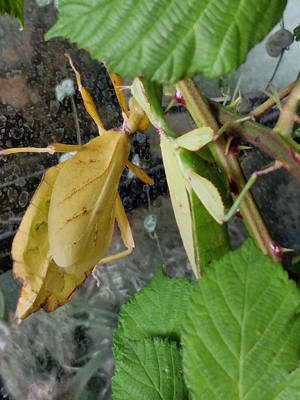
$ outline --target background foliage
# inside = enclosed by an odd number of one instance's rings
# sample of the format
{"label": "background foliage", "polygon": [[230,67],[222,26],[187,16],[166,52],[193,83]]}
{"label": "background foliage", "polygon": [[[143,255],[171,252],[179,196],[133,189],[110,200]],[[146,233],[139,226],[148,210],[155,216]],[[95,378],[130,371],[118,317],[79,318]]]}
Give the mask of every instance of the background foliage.
{"label": "background foliage", "polygon": [[206,77],[211,78],[229,74],[244,62],[250,49],[266,35],[279,20],[286,5],[286,0],[249,0],[245,1],[233,0],[212,0],[183,2],[179,0],[114,0],[102,0],[95,2],[87,2],[83,0],[59,0],[59,20],[47,35],[48,39],[57,36],[63,36],[74,42],[81,48],[87,48],[95,59],[105,60],[110,69],[124,76],[136,77],[140,75],[161,82],[175,82],[185,77],[203,73]]}
{"label": "background foliage", "polygon": [[[152,282],[122,307],[118,328],[114,336],[116,367],[113,388],[116,399],[129,399],[148,398],[150,391],[152,399],[186,399],[186,392],[179,380],[182,371],[192,399],[218,399],[222,398],[239,399],[295,399],[300,389],[300,370],[298,366],[300,351],[299,331],[300,327],[300,294],[294,282],[289,280],[286,272],[259,251],[250,239],[238,251],[230,252],[210,268],[202,279],[192,284],[183,279],[167,278],[159,268]],[[174,364],[177,369],[171,386],[167,374],[174,370]],[[182,365],[179,357],[183,351],[183,360]]]}

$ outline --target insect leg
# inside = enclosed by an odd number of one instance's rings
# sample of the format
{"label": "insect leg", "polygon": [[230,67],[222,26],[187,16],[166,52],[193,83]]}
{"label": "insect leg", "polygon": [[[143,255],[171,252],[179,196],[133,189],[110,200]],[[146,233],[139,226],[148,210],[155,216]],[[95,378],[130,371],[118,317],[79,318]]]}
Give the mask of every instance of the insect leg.
{"label": "insect leg", "polygon": [[128,160],[126,162],[126,166],[143,182],[150,185],[153,185],[154,183],[153,179],[143,170]]}
{"label": "insect leg", "polygon": [[241,201],[250,190],[256,181],[258,177],[265,175],[278,169],[282,168],[282,163],[277,160],[268,167],[258,171],[253,172],[242,190],[235,200],[229,211],[227,212],[222,220],[223,222],[227,222],[235,213],[239,206]]}
{"label": "insect leg", "polygon": [[128,131],[133,133],[138,130],[143,131],[149,126],[149,120],[139,105],[134,98],[130,98],[129,103],[129,108],[128,108],[125,95],[122,89],[126,88],[130,89],[130,87],[123,86],[123,80],[121,76],[111,71],[106,67],[106,69],[112,82],[117,99],[121,109],[123,113],[123,118],[125,122],[126,127]]}
{"label": "insect leg", "polygon": [[116,203],[116,218],[121,234],[122,239],[124,244],[128,249],[114,255],[103,258],[99,263],[100,264],[110,263],[111,262],[123,258],[127,256],[132,252],[135,247],[134,241],[132,233],[127,216],[125,212],[123,204],[119,194],[117,194]]}
{"label": "insect leg", "polygon": [[124,91],[120,88],[124,88],[123,84],[123,80],[121,76],[111,71],[106,67],[108,73],[112,82],[118,102],[123,113],[123,118],[125,122],[125,125],[128,131],[133,133],[138,130],[144,131],[149,125],[149,120],[147,116],[146,116],[144,112],[134,98],[130,98],[129,103],[129,108],[128,108]]}
{"label": "insect leg", "polygon": [[49,145],[48,147],[53,148],[55,152],[63,152],[61,153],[68,152],[75,152],[81,150],[83,147],[83,145],[75,145],[65,144],[57,143],[57,142]]}
{"label": "insect leg", "polygon": [[97,126],[99,134],[100,135],[104,133],[105,131],[102,121],[97,110],[94,102],[90,94],[86,88],[82,85],[81,78],[79,73],[75,67],[69,54],[65,54],[69,61],[70,65],[74,72],[76,77],[77,85],[82,97],[86,110],[93,120]]}
{"label": "insect leg", "polygon": [[83,147],[79,145],[73,145],[57,143],[54,143],[44,148],[30,147],[11,148],[5,149],[0,151],[0,155],[7,155],[17,153],[23,153],[27,152],[38,153],[46,153],[53,154],[57,152],[67,152],[78,151]]}
{"label": "insect leg", "polygon": [[121,76],[113,72],[109,71],[109,70],[105,64],[104,64],[108,73],[114,88],[115,93],[119,104],[121,109],[126,116],[129,117],[129,110],[126,102],[126,98],[124,92],[121,88],[123,85],[123,80]]}

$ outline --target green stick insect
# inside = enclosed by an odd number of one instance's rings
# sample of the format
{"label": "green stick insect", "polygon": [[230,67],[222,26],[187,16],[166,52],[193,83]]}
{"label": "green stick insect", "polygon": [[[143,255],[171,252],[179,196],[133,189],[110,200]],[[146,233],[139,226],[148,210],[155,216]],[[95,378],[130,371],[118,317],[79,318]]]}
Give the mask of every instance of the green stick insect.
{"label": "green stick insect", "polygon": [[[226,254],[230,247],[225,223],[235,214],[238,207],[259,176],[264,175],[282,167],[281,162],[277,161],[263,170],[254,172],[232,204],[229,194],[229,189],[226,176],[222,172],[212,168],[210,164],[214,159],[205,146],[211,142],[218,139],[225,129],[225,127],[216,132],[209,127],[201,127],[178,137],[166,122],[161,106],[162,91],[160,86],[143,78],[136,78],[131,87],[132,93],[148,117],[151,122],[161,135],[161,148],[173,209],[182,240],[195,276],[199,277],[212,262]],[[243,117],[239,122],[245,121]],[[275,242],[270,242],[270,246]]]}

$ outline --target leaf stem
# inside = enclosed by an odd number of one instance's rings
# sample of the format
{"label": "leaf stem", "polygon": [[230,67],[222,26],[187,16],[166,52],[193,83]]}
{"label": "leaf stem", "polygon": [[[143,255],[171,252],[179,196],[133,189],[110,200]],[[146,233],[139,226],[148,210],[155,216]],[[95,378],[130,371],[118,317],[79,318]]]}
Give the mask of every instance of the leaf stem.
{"label": "leaf stem", "polygon": [[[272,248],[272,240],[250,192],[247,192],[241,202],[240,208],[243,220],[251,236],[255,239],[256,243],[263,253],[268,255],[275,261],[281,261]],[[210,109],[207,101],[198,90],[194,82],[190,79],[184,79],[178,83],[179,89],[183,95],[186,103],[187,108],[198,127],[208,126],[216,132],[219,130],[219,126],[213,114]],[[239,164],[235,156],[231,153],[225,155],[226,147],[226,139],[222,136],[215,142],[210,143],[209,147],[218,165],[226,174],[229,182],[234,183],[239,194],[245,186],[245,181]],[[237,193],[232,193],[234,199]]]}

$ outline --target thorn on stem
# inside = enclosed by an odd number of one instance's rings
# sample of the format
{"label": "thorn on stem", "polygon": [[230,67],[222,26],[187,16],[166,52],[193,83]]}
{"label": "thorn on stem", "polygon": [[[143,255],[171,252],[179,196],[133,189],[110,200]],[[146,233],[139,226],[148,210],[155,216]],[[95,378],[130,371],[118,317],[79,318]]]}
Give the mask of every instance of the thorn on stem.
{"label": "thorn on stem", "polygon": [[119,85],[121,86],[116,86],[116,88],[120,91],[131,90],[131,86],[127,85]]}
{"label": "thorn on stem", "polygon": [[283,248],[274,241],[273,240],[270,244],[270,248],[273,253],[278,260],[278,261],[282,261],[283,249]]}
{"label": "thorn on stem", "polygon": [[300,164],[300,155],[296,152],[293,150],[291,150],[291,155],[294,161],[298,164]]}
{"label": "thorn on stem", "polygon": [[173,99],[177,102],[175,103],[180,104],[185,105],[186,103],[184,98],[181,92],[177,87],[176,90],[174,97],[173,95]]}
{"label": "thorn on stem", "polygon": [[239,208],[238,208],[235,213],[235,216],[242,219],[242,215]]}
{"label": "thorn on stem", "polygon": [[234,139],[230,142],[229,149],[229,153],[234,156],[237,156],[239,151],[239,146],[236,140]]}

